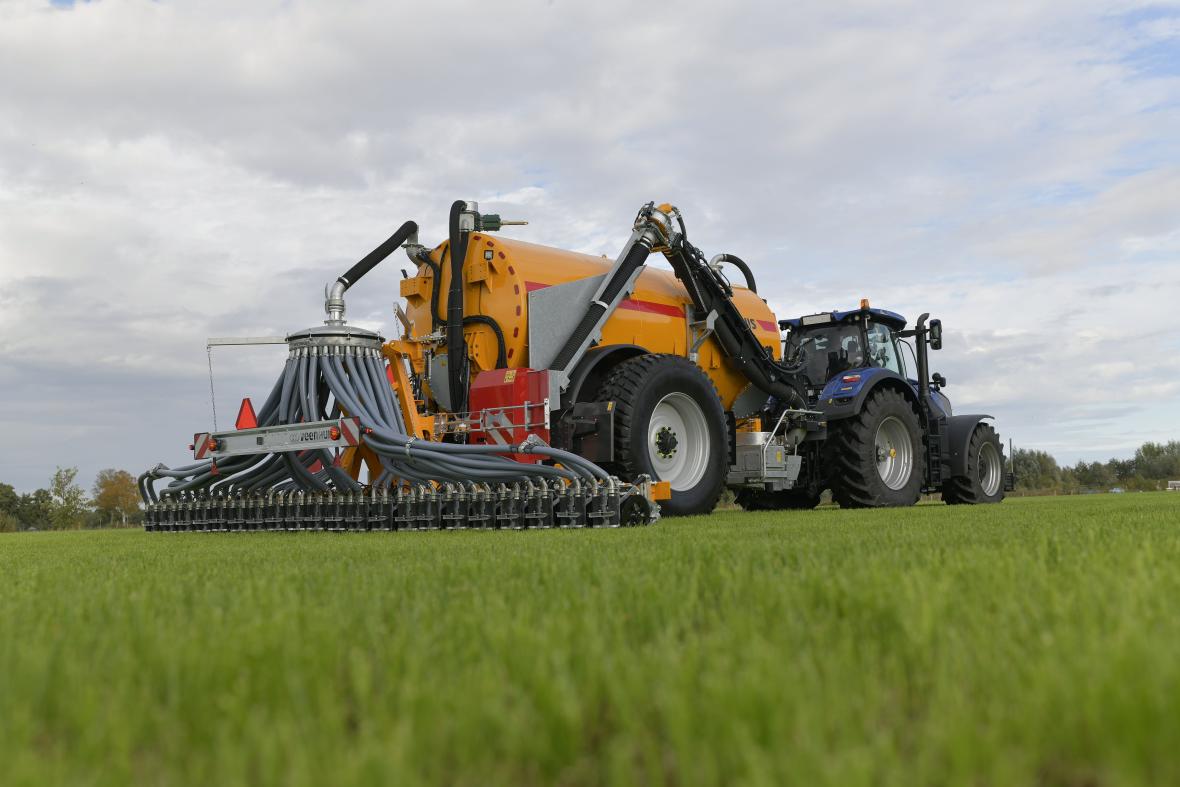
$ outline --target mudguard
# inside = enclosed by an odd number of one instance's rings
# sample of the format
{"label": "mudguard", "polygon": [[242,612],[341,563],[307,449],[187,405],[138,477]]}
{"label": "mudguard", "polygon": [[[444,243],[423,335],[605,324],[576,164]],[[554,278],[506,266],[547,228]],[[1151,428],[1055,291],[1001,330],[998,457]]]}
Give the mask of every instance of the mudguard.
{"label": "mudguard", "polygon": [[865,400],[874,389],[888,381],[893,381],[913,399],[917,398],[913,387],[910,382],[892,370],[876,367],[869,367],[857,369],[850,369],[834,377],[825,385],[816,404],[816,409],[821,410],[829,421],[850,417],[860,412]]}
{"label": "mudguard", "polygon": [[976,426],[985,419],[994,418],[988,414],[966,414],[949,417],[947,421],[947,446],[949,450],[948,457],[951,476],[967,476],[968,455],[971,438]]}
{"label": "mudguard", "polygon": [[598,385],[615,365],[631,358],[648,353],[645,348],[632,344],[617,344],[590,348],[582,357],[571,374],[566,389],[562,395],[561,405],[563,409],[572,406],[575,402],[591,401],[597,392]]}

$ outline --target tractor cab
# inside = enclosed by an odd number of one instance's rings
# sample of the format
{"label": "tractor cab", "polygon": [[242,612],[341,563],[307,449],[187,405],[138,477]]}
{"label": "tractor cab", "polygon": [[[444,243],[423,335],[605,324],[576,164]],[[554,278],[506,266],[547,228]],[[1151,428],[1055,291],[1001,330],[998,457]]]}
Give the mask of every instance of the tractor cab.
{"label": "tractor cab", "polygon": [[[902,315],[884,309],[870,308],[865,300],[860,309],[845,311],[831,311],[780,321],[779,326],[784,332],[784,355],[790,361],[802,360],[808,384],[808,399],[814,404],[831,381],[843,376],[854,376],[856,372],[871,369],[889,370],[904,379],[910,379],[917,369],[908,366],[902,348],[907,345],[901,336],[907,322]],[[916,368],[916,358],[910,346],[909,357]]]}

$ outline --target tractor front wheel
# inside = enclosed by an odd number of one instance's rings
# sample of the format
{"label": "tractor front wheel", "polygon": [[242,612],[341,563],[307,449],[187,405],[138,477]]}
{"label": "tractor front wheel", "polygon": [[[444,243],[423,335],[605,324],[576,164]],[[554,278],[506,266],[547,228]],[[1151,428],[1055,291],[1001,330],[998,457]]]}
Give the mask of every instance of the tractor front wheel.
{"label": "tractor front wheel", "polygon": [[925,471],[925,456],[918,415],[913,405],[898,390],[879,388],[868,395],[858,415],[830,423],[829,437],[824,449],[833,498],[844,508],[912,506],[920,497]]}
{"label": "tractor front wheel", "polygon": [[968,450],[966,476],[953,476],[945,482],[942,489],[943,500],[950,505],[961,504],[997,503],[1003,500],[1004,459],[1002,444],[992,425],[981,423],[974,428]]}
{"label": "tractor front wheel", "polygon": [[697,365],[683,357],[663,354],[647,354],[624,361],[614,368],[604,382],[597,396],[599,401],[614,403],[614,461],[606,468],[627,481],[645,474],[658,481],[669,481],[671,488],[671,498],[661,503],[662,512],[670,516],[704,514],[713,510],[721,493],[727,470],[727,434],[724,414],[718,394],[711,380]]}

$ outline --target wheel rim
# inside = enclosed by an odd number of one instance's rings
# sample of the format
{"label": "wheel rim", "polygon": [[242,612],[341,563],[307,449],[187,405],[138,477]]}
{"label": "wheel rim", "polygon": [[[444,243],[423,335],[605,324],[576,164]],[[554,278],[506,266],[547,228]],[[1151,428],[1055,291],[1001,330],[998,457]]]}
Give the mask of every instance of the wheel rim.
{"label": "wheel rim", "polygon": [[701,407],[687,394],[675,392],[666,395],[655,406],[649,423],[648,450],[650,461],[658,480],[669,481],[673,491],[683,491],[693,488],[705,474],[712,449],[707,420]]}
{"label": "wheel rim", "polygon": [[989,441],[982,444],[977,455],[977,469],[980,486],[985,496],[994,496],[998,491],[1000,486],[1002,473],[1002,460],[995,444]]}
{"label": "wheel rim", "polygon": [[904,423],[894,416],[887,416],[878,427],[875,439],[875,447],[877,471],[883,483],[890,489],[897,490],[904,488],[910,480],[913,464],[913,448],[908,431]]}

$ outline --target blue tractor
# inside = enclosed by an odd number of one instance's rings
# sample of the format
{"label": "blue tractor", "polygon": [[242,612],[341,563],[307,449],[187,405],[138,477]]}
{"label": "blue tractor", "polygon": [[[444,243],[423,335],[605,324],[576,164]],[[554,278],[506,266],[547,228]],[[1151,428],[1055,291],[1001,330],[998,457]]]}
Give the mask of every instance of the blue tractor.
{"label": "blue tractor", "polygon": [[[940,373],[929,374],[928,351],[942,349],[942,324],[923,313],[910,330],[903,315],[871,307],[865,299],[858,310],[825,312],[782,321],[786,363],[802,366],[809,409],[822,413],[824,425],[812,432],[799,448],[803,459],[800,474],[792,488],[778,491],[745,488],[736,499],[746,509],[813,508],[828,488],[841,507],[909,506],[917,502],[923,493],[939,492],[948,504],[998,503],[1012,487],[1013,477],[1006,471],[1002,442],[985,414],[954,414],[949,399],[941,392],[947,382]],[[776,418],[769,410],[763,418]]]}

